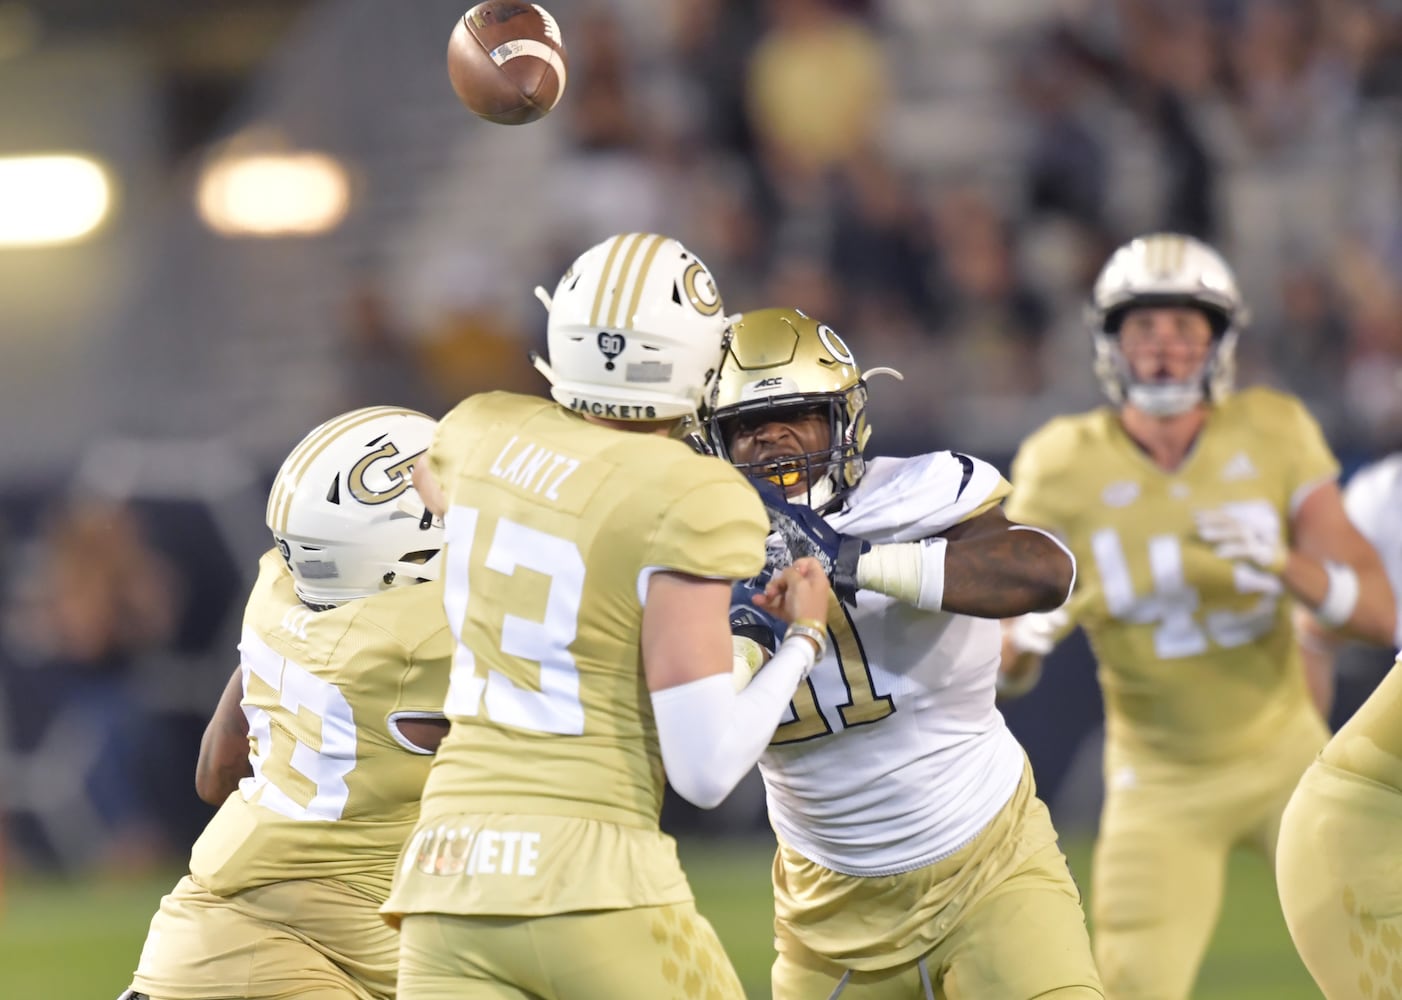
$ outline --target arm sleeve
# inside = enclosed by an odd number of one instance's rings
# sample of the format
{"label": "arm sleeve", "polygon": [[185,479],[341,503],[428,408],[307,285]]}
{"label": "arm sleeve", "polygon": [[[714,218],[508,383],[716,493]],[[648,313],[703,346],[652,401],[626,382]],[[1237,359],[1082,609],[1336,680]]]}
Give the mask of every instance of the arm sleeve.
{"label": "arm sleeve", "polygon": [[757,762],[774,733],[797,688],[814,664],[814,648],[807,639],[795,636],[785,640],[774,655],[747,686],[737,693],[731,673],[718,674],[652,693],[651,698],[664,767],[674,789],[691,803],[706,809],[717,807]]}

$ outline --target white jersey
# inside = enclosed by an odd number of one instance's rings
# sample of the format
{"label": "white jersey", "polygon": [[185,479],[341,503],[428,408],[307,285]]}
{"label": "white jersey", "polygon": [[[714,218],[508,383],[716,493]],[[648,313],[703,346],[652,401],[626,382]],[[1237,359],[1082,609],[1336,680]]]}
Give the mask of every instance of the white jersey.
{"label": "white jersey", "polygon": [[[843,874],[873,876],[915,870],[953,853],[985,827],[1012,796],[1022,776],[1025,754],[994,705],[1001,636],[999,621],[918,609],[873,591],[859,591],[855,608],[831,605],[828,626],[836,642],[797,693],[788,715],[760,762],[767,791],[771,823],[781,840],[813,861]],[[877,543],[911,541],[934,535],[997,505],[1009,490],[1005,479],[988,463],[949,451],[904,459],[875,458],[844,509],[827,517],[835,529]]]}
{"label": "white jersey", "polygon": [[1402,452],[1398,452],[1363,467],[1350,478],[1344,490],[1344,507],[1352,522],[1377,550],[1399,606],[1398,611],[1399,622],[1398,635],[1402,638],[1402,520],[1398,514],[1402,509]]}

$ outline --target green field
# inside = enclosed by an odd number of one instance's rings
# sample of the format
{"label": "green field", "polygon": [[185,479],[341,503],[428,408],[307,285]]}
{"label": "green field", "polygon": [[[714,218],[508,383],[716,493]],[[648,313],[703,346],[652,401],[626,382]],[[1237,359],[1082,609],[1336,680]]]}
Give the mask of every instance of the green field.
{"label": "green field", "polygon": [[[178,872],[121,881],[61,882],[17,878],[6,893],[4,918],[0,923],[0,997],[54,1000],[111,1000],[126,987],[151,913],[161,895],[173,884]],[[1320,997],[1294,953],[1279,914],[1267,865],[1252,855],[1239,855],[1232,864],[1226,910],[1194,995],[1195,1000],[1301,1000]],[[768,997],[768,967],[772,951],[768,879],[771,846],[761,841],[725,840],[684,842],[681,852],[703,912],[713,921],[753,998]],[[1078,878],[1086,885],[1088,844],[1073,844],[1069,853]]]}

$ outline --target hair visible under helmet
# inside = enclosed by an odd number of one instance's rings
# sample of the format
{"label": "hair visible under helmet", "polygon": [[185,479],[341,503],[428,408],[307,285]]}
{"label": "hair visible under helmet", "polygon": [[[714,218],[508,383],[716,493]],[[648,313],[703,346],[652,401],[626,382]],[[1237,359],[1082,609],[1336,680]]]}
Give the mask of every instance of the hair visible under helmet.
{"label": "hair visible under helmet", "polygon": [[550,297],[536,290],[550,312],[547,328],[548,361],[536,356],[534,363],[551,384],[551,395],[558,403],[579,412],[612,419],[641,421],[694,420],[711,392],[730,327],[713,277],[703,262],[673,238],[652,234],[632,233],[613,236],[583,253],[568,269]]}
{"label": "hair visible under helmet", "polygon": [[[1128,402],[1153,415],[1166,416],[1187,411],[1204,399],[1220,400],[1232,391],[1235,374],[1235,349],[1238,333],[1250,320],[1231,269],[1216,250],[1194,237],[1171,233],[1156,233],[1131,240],[1113,253],[1098,275],[1086,313],[1093,339],[1095,373],[1110,401],[1118,405]],[[1144,382],[1136,379],[1121,349],[1118,333],[1129,309],[1157,306],[1198,308],[1207,316],[1213,332],[1213,347],[1201,370],[1180,383]]]}
{"label": "hair visible under helmet", "polygon": [[430,445],[437,423],[414,410],[382,406],[349,411],[316,427],[290,453],[277,474],[269,496],[265,520],[293,576],[296,592],[303,602],[314,607],[332,606],[399,586],[437,578],[443,526],[429,515],[411,482],[412,467]]}
{"label": "hair visible under helmet", "polygon": [[[872,431],[866,416],[867,380],[873,374],[901,375],[890,368],[877,368],[863,374],[846,344],[832,328],[795,309],[770,308],[733,316],[731,339],[722,364],[713,409],[707,425],[711,448],[748,475],[766,477],[787,488],[804,479],[808,485],[807,502],[821,513],[835,508],[860,481],[865,470],[863,452]],[[821,408],[826,412],[830,429],[829,448],[776,462],[732,463],[728,443],[738,420],[762,414],[778,420],[793,412]]]}

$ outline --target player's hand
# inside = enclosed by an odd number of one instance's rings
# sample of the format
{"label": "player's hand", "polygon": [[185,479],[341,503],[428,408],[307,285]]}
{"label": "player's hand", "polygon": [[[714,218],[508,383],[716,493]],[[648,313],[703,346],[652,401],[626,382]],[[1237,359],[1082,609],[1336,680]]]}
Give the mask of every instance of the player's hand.
{"label": "player's hand", "polygon": [[763,586],[758,586],[752,581],[738,581],[733,585],[729,621],[732,636],[749,638],[771,655],[775,651],[786,630],[786,622],[755,604],[754,597],[763,594]]}
{"label": "player's hand", "polygon": [[845,535],[830,526],[823,517],[806,505],[789,502],[780,487],[766,480],[752,480],[766,508],[770,521],[771,535],[767,545],[767,556],[777,570],[783,557],[776,555],[773,541],[777,534],[792,561],[808,556],[817,560],[839,598],[848,603],[854,603],[857,587],[857,564],[861,555],[870,549],[870,543],[854,536]]}
{"label": "player's hand", "polygon": [[812,557],[802,557],[770,580],[761,593],[754,594],[753,602],[758,608],[771,614],[785,622],[804,620],[826,622],[829,597],[833,590],[819,561]]}
{"label": "player's hand", "polygon": [[1288,550],[1274,526],[1262,523],[1226,508],[1218,508],[1196,512],[1197,536],[1213,546],[1217,556],[1230,561],[1244,561],[1277,575],[1283,570],[1288,556]]}
{"label": "player's hand", "polygon": [[1048,655],[1054,647],[1057,635],[1069,623],[1069,616],[1063,608],[1047,612],[1032,612],[1005,621],[1004,627],[1009,643],[1018,654]]}

